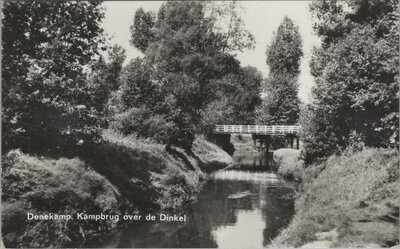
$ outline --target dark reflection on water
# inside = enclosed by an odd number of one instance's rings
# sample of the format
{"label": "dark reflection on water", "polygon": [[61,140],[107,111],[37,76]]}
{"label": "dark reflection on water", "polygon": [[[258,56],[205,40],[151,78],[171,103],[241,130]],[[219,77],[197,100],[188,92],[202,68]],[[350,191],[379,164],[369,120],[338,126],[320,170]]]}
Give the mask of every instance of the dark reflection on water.
{"label": "dark reflection on water", "polygon": [[205,184],[196,202],[186,212],[188,221],[184,223],[147,222],[140,224],[135,224],[117,231],[111,236],[90,245],[98,247],[150,247],[154,248],[173,247],[208,247],[231,248],[258,248],[267,246],[271,239],[278,235],[279,231],[289,223],[294,211],[294,188],[291,183],[281,180],[271,171],[269,166],[261,164],[260,169],[263,165],[263,170],[251,168],[253,161],[248,158],[243,158],[235,168],[216,172]]}
{"label": "dark reflection on water", "polygon": [[270,171],[274,169],[275,165],[275,163],[272,158],[273,158],[273,152],[269,152],[269,155],[263,154],[252,156],[244,156],[246,155],[233,156],[235,163],[232,168],[237,169],[255,171]]}

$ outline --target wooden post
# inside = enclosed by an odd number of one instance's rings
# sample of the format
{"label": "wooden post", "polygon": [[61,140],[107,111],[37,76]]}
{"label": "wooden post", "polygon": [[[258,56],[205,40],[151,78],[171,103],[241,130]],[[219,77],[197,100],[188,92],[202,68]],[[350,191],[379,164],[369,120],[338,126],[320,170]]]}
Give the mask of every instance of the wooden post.
{"label": "wooden post", "polygon": [[299,138],[300,137],[296,136],[296,147],[298,151],[299,149]]}
{"label": "wooden post", "polygon": [[266,163],[267,168],[269,164],[269,154],[270,140],[270,136],[266,136],[265,139],[265,151]]}

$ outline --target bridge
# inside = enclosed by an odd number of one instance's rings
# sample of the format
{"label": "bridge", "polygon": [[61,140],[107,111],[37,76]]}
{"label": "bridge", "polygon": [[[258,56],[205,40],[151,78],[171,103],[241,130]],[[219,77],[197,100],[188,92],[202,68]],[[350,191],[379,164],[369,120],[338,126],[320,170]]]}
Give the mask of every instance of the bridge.
{"label": "bridge", "polygon": [[[285,136],[285,147],[288,148],[295,148],[299,149],[299,139],[298,135],[301,129],[301,126],[291,125],[293,126],[279,125],[216,125],[214,132],[215,136],[216,144],[223,147],[230,143],[230,138],[231,134],[251,134],[253,139],[255,148],[265,149],[266,153],[270,152],[269,151],[270,141],[271,136]],[[294,139],[296,139],[296,146],[294,147]]]}
{"label": "bridge", "polygon": [[249,134],[256,135],[254,134],[261,135],[294,135],[298,134],[301,128],[301,126],[294,126],[274,125],[270,126],[266,125],[217,125],[214,132],[216,134]]}

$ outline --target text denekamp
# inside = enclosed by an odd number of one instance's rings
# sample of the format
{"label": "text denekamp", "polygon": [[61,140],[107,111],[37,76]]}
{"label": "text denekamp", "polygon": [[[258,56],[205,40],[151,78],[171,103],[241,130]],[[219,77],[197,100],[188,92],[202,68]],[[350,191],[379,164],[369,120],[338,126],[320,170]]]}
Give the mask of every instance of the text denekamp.
{"label": "text denekamp", "polygon": [[27,219],[30,220],[71,220],[73,219],[71,215],[67,214],[52,214],[54,213],[39,214],[27,213]]}

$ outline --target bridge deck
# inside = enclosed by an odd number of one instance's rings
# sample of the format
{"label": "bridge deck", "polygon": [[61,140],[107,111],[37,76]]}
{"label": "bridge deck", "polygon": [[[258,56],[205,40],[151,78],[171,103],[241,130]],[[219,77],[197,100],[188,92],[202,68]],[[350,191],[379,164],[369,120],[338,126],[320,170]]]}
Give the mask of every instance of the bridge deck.
{"label": "bridge deck", "polygon": [[296,126],[274,125],[270,126],[266,125],[217,125],[214,131],[215,134],[248,134],[271,135],[281,135],[296,134],[300,132],[301,126]]}

